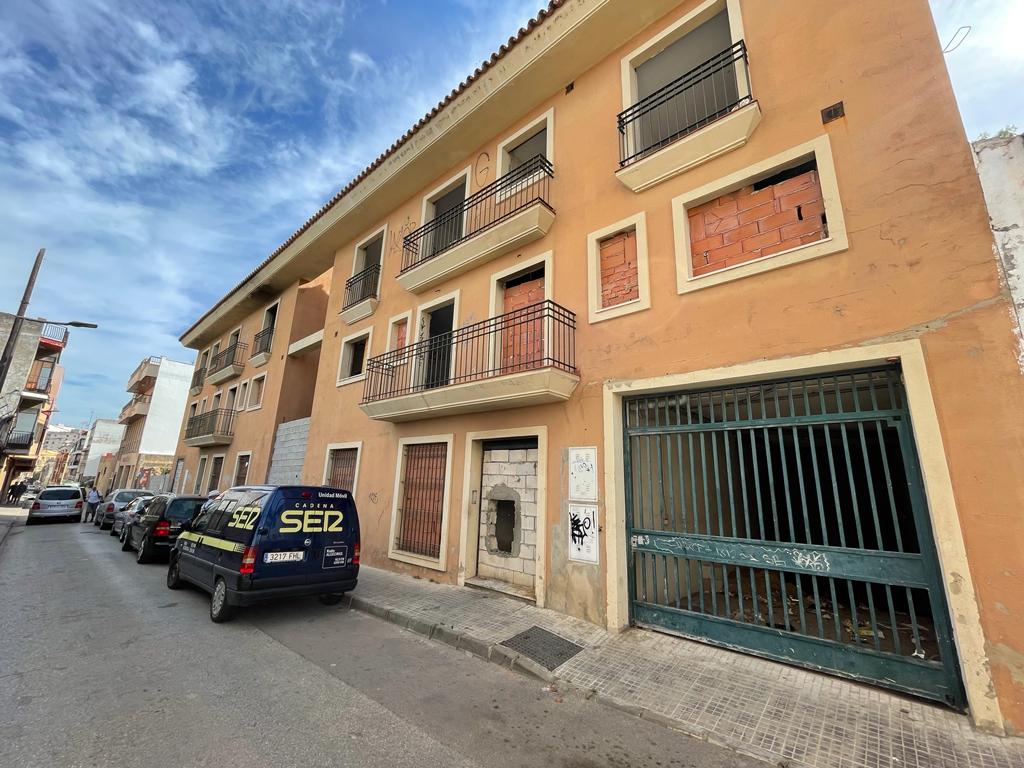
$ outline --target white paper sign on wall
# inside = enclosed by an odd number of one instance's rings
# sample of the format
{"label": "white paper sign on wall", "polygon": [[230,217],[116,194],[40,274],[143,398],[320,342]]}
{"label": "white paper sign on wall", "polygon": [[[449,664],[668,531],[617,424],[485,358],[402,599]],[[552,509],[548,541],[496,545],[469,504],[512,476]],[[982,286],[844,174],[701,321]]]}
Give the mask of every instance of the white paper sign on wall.
{"label": "white paper sign on wall", "polygon": [[597,467],[597,447],[569,447],[568,452],[569,476],[569,500],[598,502]]}
{"label": "white paper sign on wall", "polygon": [[596,505],[576,504],[569,504],[569,560],[598,564],[599,558],[599,535]]}

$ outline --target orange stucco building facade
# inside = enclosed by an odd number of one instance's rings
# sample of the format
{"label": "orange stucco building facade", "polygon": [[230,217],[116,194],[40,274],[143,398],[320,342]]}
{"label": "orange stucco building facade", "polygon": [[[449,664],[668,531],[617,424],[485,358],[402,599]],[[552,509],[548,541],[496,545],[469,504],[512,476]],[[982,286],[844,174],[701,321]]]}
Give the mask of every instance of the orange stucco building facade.
{"label": "orange stucco building facade", "polygon": [[[979,184],[926,2],[822,3],[809,15],[800,2],[567,0],[549,8],[181,336],[200,356],[178,452],[177,488],[191,492],[270,481],[350,485],[361,516],[363,563],[441,581],[503,591],[614,630],[633,624],[701,639],[920,695],[965,710],[979,727],[1006,734],[1024,731],[1024,481],[1011,465],[1024,443],[1021,354]],[[257,353],[254,338],[269,327],[273,341]]]}

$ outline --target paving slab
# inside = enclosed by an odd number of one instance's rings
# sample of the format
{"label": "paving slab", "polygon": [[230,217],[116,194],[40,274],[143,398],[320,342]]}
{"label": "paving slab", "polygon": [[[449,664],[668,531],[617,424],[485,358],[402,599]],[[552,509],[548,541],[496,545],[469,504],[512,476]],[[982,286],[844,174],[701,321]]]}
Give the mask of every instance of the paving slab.
{"label": "paving slab", "polygon": [[[939,706],[868,686],[689,640],[635,628],[616,634],[586,622],[492,591],[439,584],[364,566],[350,604],[408,628],[560,686],[591,692],[602,701],[642,717],[778,765],[824,768],[1024,768],[1024,739],[995,737],[975,731],[967,717]],[[583,649],[549,671],[541,648],[531,660],[529,646],[512,649],[502,644],[534,627],[577,645]]]}

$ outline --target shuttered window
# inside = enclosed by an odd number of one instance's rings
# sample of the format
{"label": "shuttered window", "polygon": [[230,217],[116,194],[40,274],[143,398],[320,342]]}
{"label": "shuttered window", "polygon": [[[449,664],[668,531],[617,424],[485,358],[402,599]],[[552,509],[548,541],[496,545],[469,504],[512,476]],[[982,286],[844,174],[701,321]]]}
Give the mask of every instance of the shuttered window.
{"label": "shuttered window", "polygon": [[326,484],[331,487],[352,491],[355,484],[355,478],[358,448],[346,448],[344,449],[332,449],[329,453]]}
{"label": "shuttered window", "polygon": [[425,443],[405,446],[396,543],[396,549],[409,553],[436,559],[440,557],[441,531],[445,486],[447,451],[447,443]]}

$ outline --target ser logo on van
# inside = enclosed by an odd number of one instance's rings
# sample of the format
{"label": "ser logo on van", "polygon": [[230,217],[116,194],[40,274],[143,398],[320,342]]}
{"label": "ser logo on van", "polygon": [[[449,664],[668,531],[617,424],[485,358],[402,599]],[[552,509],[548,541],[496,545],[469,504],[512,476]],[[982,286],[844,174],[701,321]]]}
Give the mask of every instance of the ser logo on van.
{"label": "ser logo on van", "polygon": [[342,511],[326,509],[293,509],[281,512],[279,532],[283,534],[302,532],[306,533],[339,532],[343,531],[342,524],[344,517]]}

